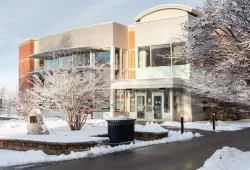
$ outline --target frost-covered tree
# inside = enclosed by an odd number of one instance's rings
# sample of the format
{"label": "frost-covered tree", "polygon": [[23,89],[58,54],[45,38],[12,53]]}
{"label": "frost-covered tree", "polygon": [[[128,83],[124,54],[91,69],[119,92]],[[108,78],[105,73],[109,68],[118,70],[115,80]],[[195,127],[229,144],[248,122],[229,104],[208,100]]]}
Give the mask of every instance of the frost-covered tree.
{"label": "frost-covered tree", "polygon": [[4,103],[8,90],[6,88],[2,87],[0,89],[0,99],[2,103],[0,105],[2,104],[3,107]]}
{"label": "frost-covered tree", "polygon": [[225,102],[233,103],[243,105],[249,105],[250,101],[250,91],[249,87],[250,73],[250,0],[206,0],[204,7],[202,11],[204,15],[200,17],[195,18],[190,22],[185,25],[185,30],[188,32],[186,45],[183,51],[183,55],[187,61],[192,67],[192,72],[191,79],[185,82],[186,88],[189,91],[202,97],[205,97],[216,103]]}
{"label": "frost-covered tree", "polygon": [[17,113],[19,116],[23,116],[25,121],[28,121],[29,119],[29,112],[33,109],[38,107],[38,103],[33,99],[32,95],[31,95],[25,90],[18,92],[17,97],[13,96],[11,101],[10,102],[11,106],[10,107],[12,111],[13,112]]}
{"label": "frost-covered tree", "polygon": [[65,120],[66,120],[72,130],[80,130],[85,123],[89,112],[93,109],[97,110],[102,108],[109,107],[110,101],[110,74],[109,67],[90,67],[82,68],[76,67],[78,68],[66,69],[55,69],[47,71],[42,69],[40,75],[34,75],[32,81],[33,87],[27,91],[38,104],[41,109],[52,111],[56,116]]}

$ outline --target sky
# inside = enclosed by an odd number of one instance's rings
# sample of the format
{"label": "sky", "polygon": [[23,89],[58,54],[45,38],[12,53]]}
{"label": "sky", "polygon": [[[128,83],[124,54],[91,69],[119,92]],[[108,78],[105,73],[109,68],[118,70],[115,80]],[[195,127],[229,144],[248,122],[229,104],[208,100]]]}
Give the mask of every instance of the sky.
{"label": "sky", "polygon": [[181,4],[190,6],[194,8],[201,7],[203,4],[203,0],[104,0],[36,0],[0,0],[0,49],[1,53],[0,58],[0,87],[5,87],[10,91],[15,92],[18,85],[18,49],[19,43],[28,38],[39,38],[51,34],[74,28],[103,22],[114,21],[126,25],[130,25],[134,24],[134,18],[144,11],[155,6],[163,4]]}

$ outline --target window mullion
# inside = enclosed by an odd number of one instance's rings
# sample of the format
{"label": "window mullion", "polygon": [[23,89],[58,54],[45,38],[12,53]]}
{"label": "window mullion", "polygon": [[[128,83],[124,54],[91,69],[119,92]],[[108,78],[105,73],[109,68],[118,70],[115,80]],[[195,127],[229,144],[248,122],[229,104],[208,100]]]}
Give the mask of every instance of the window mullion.
{"label": "window mullion", "polygon": [[171,56],[170,54],[171,60],[171,77],[173,77],[173,52],[172,45],[174,44],[170,43],[170,52]]}

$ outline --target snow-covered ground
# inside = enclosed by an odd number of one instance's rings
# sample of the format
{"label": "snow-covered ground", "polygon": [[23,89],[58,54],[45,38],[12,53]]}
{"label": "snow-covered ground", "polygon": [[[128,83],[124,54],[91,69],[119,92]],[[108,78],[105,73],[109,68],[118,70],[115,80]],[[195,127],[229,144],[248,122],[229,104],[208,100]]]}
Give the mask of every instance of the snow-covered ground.
{"label": "snow-covered ground", "polygon": [[[71,131],[68,126],[66,122],[60,119],[51,117],[46,117],[48,118],[44,118],[44,122],[48,128],[50,133],[49,135],[44,135],[40,136],[27,134],[27,123],[23,120],[19,119],[3,120],[0,121],[0,137],[3,138],[26,139],[30,140],[47,141],[74,142],[87,141],[91,139],[97,140],[102,138],[93,138],[92,136],[107,134],[107,122],[104,120],[88,120],[87,122],[80,131]],[[123,145],[115,147],[105,146],[92,148],[88,151],[82,152],[73,152],[68,155],[48,155],[41,151],[35,151],[31,150],[26,152],[6,150],[0,150],[0,167],[7,166],[21,165],[37,163],[41,163],[61,161],[74,159],[85,158],[93,157],[105,154],[138,148],[153,145],[172,142],[188,140],[201,135],[189,132],[182,134],[179,132],[173,131],[169,131],[168,137],[160,140],[150,141],[136,141],[135,144]],[[144,126],[140,125],[136,125],[135,129],[136,131],[157,132],[168,132],[158,124],[149,123]]]}
{"label": "snow-covered ground", "polygon": [[165,129],[160,125],[156,123],[150,122],[152,123],[148,123],[147,121],[146,125],[142,125],[138,124],[135,125],[135,131],[140,132],[147,132],[162,133],[167,132],[169,131]]}
{"label": "snow-covered ground", "polygon": [[204,166],[197,170],[250,170],[250,161],[249,163],[250,157],[250,152],[243,152],[234,148],[224,147],[221,149],[216,151],[209,159],[205,161]]}
{"label": "snow-covered ground", "polygon": [[[58,141],[63,142],[77,142],[94,140],[98,140],[98,138],[91,138],[95,136],[107,134],[107,122],[104,120],[88,120],[87,122],[80,131],[71,131],[67,123],[61,119],[50,117],[45,117],[44,120],[45,125],[48,127],[50,134],[41,136],[33,135],[27,135],[27,123],[23,120],[19,119],[5,120],[0,121],[0,136],[1,138],[30,140],[54,142]],[[167,132],[169,131],[163,128],[157,123],[148,123],[145,125],[135,125],[135,131],[142,132],[154,132],[156,133]]]}
{"label": "snow-covered ground", "polygon": [[[28,123],[23,120],[19,119],[5,120],[0,121],[0,138],[4,138],[24,139],[29,140],[47,141],[51,142],[55,141],[66,142],[80,142],[87,141],[91,140],[89,137],[92,136],[104,134],[107,134],[107,128],[102,127],[104,126],[99,126],[98,121],[96,126],[93,122],[91,125],[87,125],[83,126],[82,130],[78,131],[71,131],[69,127],[66,122],[60,119],[51,117],[49,118],[45,118],[44,121],[49,130],[50,134],[48,135],[39,136],[35,135],[28,135],[27,132],[27,124]],[[98,140],[98,138],[92,138],[92,140],[94,140]]]}
{"label": "snow-covered ground", "polygon": [[17,151],[1,150],[0,151],[0,167],[1,167],[30,164],[38,163],[55,162],[75,159],[86,158],[94,157],[106,154],[123,151],[152,145],[160,144],[172,142],[189,140],[195,137],[199,137],[201,135],[189,132],[182,134],[182,136],[180,132],[173,131],[169,131],[169,134],[168,138],[164,138],[160,140],[150,141],[136,141],[135,144],[126,145],[122,145],[115,147],[106,146],[92,148],[88,151],[82,152],[72,152],[71,154],[67,155],[58,155],[60,156],[52,155],[48,155],[41,151],[34,151],[32,150],[24,152]]}
{"label": "snow-covered ground", "polygon": [[[215,130],[218,131],[232,131],[241,130],[245,128],[250,128],[250,119],[244,119],[246,120],[232,121],[217,121],[216,124]],[[201,121],[197,122],[188,122],[184,123],[184,128],[189,129],[198,129],[207,131],[211,131],[213,130],[213,126],[211,122],[207,121]],[[181,127],[181,124],[178,122],[171,122],[167,121],[160,125],[163,125],[161,126],[177,127]]]}

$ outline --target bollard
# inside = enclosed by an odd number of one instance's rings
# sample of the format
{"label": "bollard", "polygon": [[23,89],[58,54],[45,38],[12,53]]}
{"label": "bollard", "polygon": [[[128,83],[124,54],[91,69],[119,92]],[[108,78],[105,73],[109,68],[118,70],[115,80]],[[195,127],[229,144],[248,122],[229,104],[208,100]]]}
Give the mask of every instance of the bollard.
{"label": "bollard", "polygon": [[181,118],[181,134],[185,133],[184,132],[184,120],[182,116]]}
{"label": "bollard", "polygon": [[214,112],[212,116],[213,122],[213,131],[215,131],[215,114]]}

